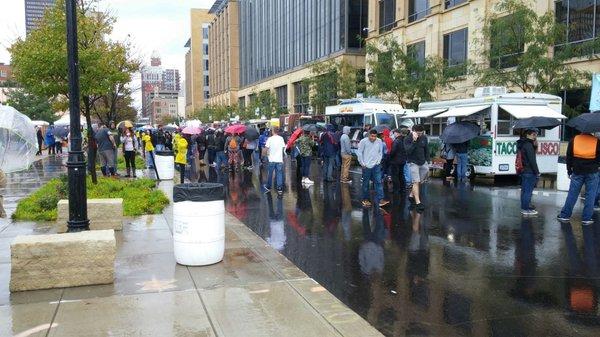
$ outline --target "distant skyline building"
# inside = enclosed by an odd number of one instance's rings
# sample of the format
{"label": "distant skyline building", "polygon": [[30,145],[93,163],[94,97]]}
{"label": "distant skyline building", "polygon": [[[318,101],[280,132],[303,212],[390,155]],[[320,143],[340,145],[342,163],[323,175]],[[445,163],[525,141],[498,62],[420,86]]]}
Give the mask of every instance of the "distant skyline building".
{"label": "distant skyline building", "polygon": [[[158,96],[157,92],[169,92],[169,97],[171,97],[174,92],[176,96],[181,89],[179,69],[164,69],[162,66],[162,62],[160,56],[157,51],[154,51],[151,57],[150,66],[144,66],[141,71],[142,105],[142,115],[145,117],[152,117],[155,115],[155,111],[152,105],[151,96]],[[164,109],[164,106],[159,109]]]}
{"label": "distant skyline building", "polygon": [[25,8],[25,13],[26,33],[29,34],[33,30],[37,28],[39,20],[42,18],[46,10],[47,9],[55,4],[55,0],[24,0]]}

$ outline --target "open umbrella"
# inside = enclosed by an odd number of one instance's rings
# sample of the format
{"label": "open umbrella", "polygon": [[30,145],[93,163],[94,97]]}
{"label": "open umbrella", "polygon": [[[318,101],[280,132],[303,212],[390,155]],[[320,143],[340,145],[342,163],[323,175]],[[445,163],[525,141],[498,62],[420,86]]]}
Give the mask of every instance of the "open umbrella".
{"label": "open umbrella", "polygon": [[378,125],[373,128],[380,134],[384,132],[384,130],[391,130],[391,129],[388,125],[382,124],[384,125]]}
{"label": "open umbrella", "polygon": [[70,131],[70,129],[66,126],[57,126],[53,129],[53,133],[55,137],[64,138],[66,138]]}
{"label": "open umbrella", "polygon": [[169,124],[163,127],[163,129],[164,131],[173,132],[179,129],[179,127],[177,125],[173,124]]}
{"label": "open umbrella", "polygon": [[30,119],[13,108],[8,106],[0,105],[0,169],[7,173],[28,169],[34,161],[37,150],[37,140],[35,128]]}
{"label": "open umbrella", "polygon": [[576,129],[581,132],[585,133],[589,133],[600,132],[600,113],[584,113],[570,120],[566,125]]}
{"label": "open umbrella", "polygon": [[531,117],[529,118],[521,119],[516,122],[513,127],[515,129],[528,129],[532,128],[543,129],[552,129],[562,123],[555,118],[545,117]]}
{"label": "open umbrella", "polygon": [[132,128],[134,127],[133,123],[131,121],[127,120],[123,121],[122,121],[117,124],[117,129]]}
{"label": "open umbrella", "polygon": [[145,125],[140,128],[143,130],[151,130],[154,128],[150,125]]}
{"label": "open umbrella", "polygon": [[244,137],[248,140],[252,141],[258,139],[260,135],[259,134],[258,130],[252,127],[248,127],[244,133]]}
{"label": "open umbrella", "polygon": [[449,125],[445,128],[440,138],[444,143],[449,144],[458,144],[463,143],[472,139],[478,136],[480,132],[479,126],[473,123],[469,122],[458,122]]}
{"label": "open umbrella", "polygon": [[185,127],[182,131],[183,134],[193,135],[197,135],[202,133],[202,129],[199,127],[191,126]]}
{"label": "open umbrella", "polygon": [[325,131],[326,129],[326,128],[320,125],[316,124],[307,124],[302,127],[302,130],[310,132],[314,132]]}
{"label": "open umbrella", "polygon": [[237,124],[236,125],[232,125],[226,128],[225,128],[224,132],[226,133],[235,134],[241,134],[245,132],[247,128],[245,125]]}
{"label": "open umbrella", "polygon": [[304,128],[297,128],[292,134],[289,138],[287,143],[286,145],[286,149],[291,149],[293,145],[294,145],[296,140],[300,137],[304,130],[302,129]]}

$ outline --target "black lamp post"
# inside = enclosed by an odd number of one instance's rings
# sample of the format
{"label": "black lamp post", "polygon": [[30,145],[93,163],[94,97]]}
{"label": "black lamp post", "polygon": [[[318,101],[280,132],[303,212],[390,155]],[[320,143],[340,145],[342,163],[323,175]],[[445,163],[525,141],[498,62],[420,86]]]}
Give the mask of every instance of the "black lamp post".
{"label": "black lamp post", "polygon": [[69,155],[67,163],[68,171],[68,187],[69,209],[68,232],[77,232],[89,230],[89,221],[87,217],[86,174],[86,163],[82,146],[82,141],[80,119],[80,98],[78,60],[77,15],[76,0],[66,0],[67,51],[68,55],[69,85],[70,136],[70,140]]}

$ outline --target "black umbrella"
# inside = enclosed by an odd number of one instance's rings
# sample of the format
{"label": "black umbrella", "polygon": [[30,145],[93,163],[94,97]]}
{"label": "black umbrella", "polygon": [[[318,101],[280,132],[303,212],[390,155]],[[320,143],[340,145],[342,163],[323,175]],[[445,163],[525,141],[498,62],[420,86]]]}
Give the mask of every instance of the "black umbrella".
{"label": "black umbrella", "polygon": [[540,129],[546,129],[550,130],[562,123],[555,118],[545,117],[529,117],[531,118],[521,119],[516,122],[513,127],[515,129],[531,129],[535,128]]}
{"label": "black umbrella", "polygon": [[307,124],[302,127],[302,128],[304,131],[313,132],[323,131],[326,129],[322,126],[317,124]]}
{"label": "black umbrella", "polygon": [[585,133],[589,133],[600,132],[600,113],[584,113],[570,120],[566,125],[576,129],[581,132]]}
{"label": "black umbrella", "polygon": [[64,138],[66,138],[69,133],[69,131],[68,127],[64,126],[56,126],[54,129],[53,133],[55,137]]}
{"label": "black umbrella", "polygon": [[253,141],[251,140],[255,140],[259,138],[259,132],[253,127],[248,127],[244,133],[244,137],[248,140]]}
{"label": "black umbrella", "polygon": [[463,143],[472,139],[478,136],[480,132],[479,126],[473,123],[469,122],[458,122],[449,125],[445,128],[440,138],[444,143],[449,144],[458,144]]}
{"label": "black umbrella", "polygon": [[380,134],[384,132],[384,130],[391,130],[390,126],[384,124],[382,125],[378,125],[373,128]]}

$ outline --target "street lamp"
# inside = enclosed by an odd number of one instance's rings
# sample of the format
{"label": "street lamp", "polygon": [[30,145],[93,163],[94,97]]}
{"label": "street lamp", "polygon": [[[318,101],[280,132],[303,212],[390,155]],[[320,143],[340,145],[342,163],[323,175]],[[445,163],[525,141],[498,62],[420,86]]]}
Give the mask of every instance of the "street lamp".
{"label": "street lamp", "polygon": [[78,50],[76,0],[66,0],[67,51],[68,55],[69,91],[70,133],[70,141],[69,154],[67,163],[68,173],[68,187],[69,209],[68,232],[77,232],[89,230],[89,221],[87,215],[86,174],[86,163],[82,146],[82,141],[80,119],[80,98],[79,81],[78,58]]}

